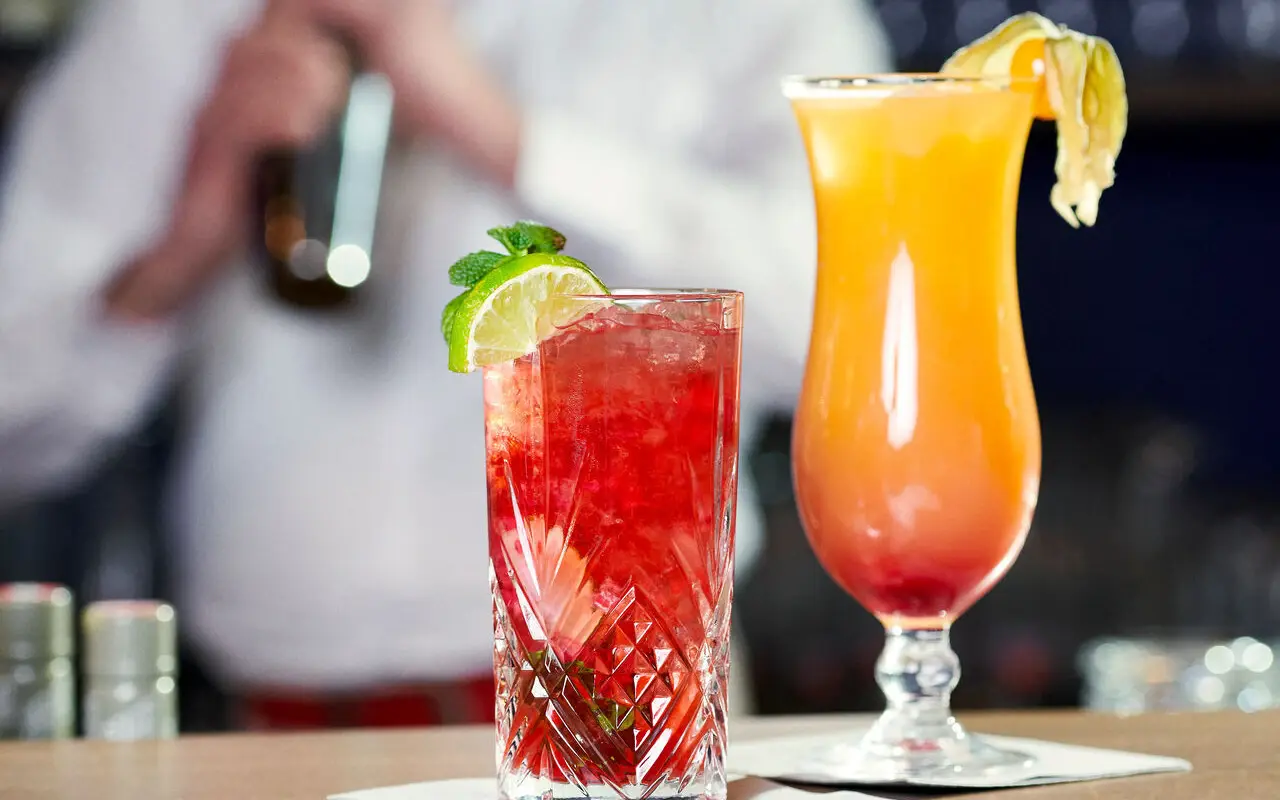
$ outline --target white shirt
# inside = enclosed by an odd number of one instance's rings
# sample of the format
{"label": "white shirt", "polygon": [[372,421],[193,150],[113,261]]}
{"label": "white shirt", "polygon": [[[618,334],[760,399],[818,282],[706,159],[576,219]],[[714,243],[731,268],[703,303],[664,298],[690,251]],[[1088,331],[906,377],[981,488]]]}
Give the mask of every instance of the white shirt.
{"label": "white shirt", "polygon": [[[294,315],[270,301],[247,261],[194,314],[154,327],[104,322],[94,303],[104,283],[160,231],[178,186],[188,127],[216,73],[222,44],[257,13],[259,0],[109,0],[96,4],[66,53],[35,86],[18,119],[0,226],[0,496],[15,498],[69,483],[100,461],[104,449],[129,433],[179,367],[187,379],[186,436],[170,499],[179,555],[179,609],[186,633],[228,684],[332,688],[483,673],[491,662],[480,380],[448,373],[437,321],[450,296],[446,267],[462,253],[490,246],[483,231],[522,217],[543,220],[568,234],[568,252],[588,261],[610,285],[733,288],[745,291],[743,449],[748,449],[760,410],[794,403],[807,339],[813,282],[812,202],[803,148],[777,81],[783,74],[875,72],[887,65],[883,40],[867,9],[853,0],[652,0],[641,3],[576,0],[465,0],[457,4],[460,31],[486,60],[526,114],[516,192],[499,191],[431,142],[393,157],[384,189],[374,268],[390,274],[365,311],[340,321]],[[749,560],[761,533],[745,470],[739,513],[740,560]]]}

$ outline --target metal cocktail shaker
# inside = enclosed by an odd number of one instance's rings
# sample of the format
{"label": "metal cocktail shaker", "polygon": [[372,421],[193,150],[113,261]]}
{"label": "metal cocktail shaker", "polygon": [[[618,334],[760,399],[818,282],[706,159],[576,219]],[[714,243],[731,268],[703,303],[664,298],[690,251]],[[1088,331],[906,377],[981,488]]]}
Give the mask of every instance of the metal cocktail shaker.
{"label": "metal cocktail shaker", "polygon": [[329,129],[307,149],[278,151],[263,158],[258,174],[257,245],[266,267],[266,281],[274,297],[288,306],[310,309],[336,309],[351,305],[373,273],[373,241],[386,156],[391,136],[394,96],[386,76],[361,70],[353,47],[346,45],[353,74],[346,104]]}

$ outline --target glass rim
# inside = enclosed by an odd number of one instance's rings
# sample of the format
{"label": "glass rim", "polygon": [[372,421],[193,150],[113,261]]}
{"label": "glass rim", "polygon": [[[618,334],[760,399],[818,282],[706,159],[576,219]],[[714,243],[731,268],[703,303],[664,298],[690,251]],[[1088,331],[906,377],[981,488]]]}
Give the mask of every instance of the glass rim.
{"label": "glass rim", "polygon": [[879,91],[885,93],[913,88],[934,86],[953,87],[959,86],[985,88],[997,91],[1003,91],[1038,82],[1042,78],[1033,76],[1023,77],[1008,75],[954,75],[938,73],[875,73],[871,74],[836,75],[788,75],[781,80],[783,94],[789,98],[816,98],[848,96]]}
{"label": "glass rim", "polygon": [[718,300],[740,300],[744,294],[738,290],[703,288],[637,288],[623,287],[614,289],[607,293],[575,293],[564,295],[574,299],[606,299],[636,301],[681,302],[702,302]]}

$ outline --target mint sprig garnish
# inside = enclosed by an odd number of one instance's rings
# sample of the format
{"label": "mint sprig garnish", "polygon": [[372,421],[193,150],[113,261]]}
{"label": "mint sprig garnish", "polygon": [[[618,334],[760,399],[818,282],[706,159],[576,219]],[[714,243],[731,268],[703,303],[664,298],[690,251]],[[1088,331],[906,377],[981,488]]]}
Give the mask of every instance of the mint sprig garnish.
{"label": "mint sprig garnish", "polygon": [[558,253],[564,248],[566,241],[564,235],[549,227],[530,221],[520,221],[511,226],[491,228],[487,233],[506,248],[506,254],[489,251],[477,251],[464,256],[449,268],[449,280],[455,285],[470,288],[496,267],[510,258],[519,257],[533,253]]}
{"label": "mint sprig garnish", "polygon": [[566,244],[566,237],[554,229],[536,222],[526,220],[517,222],[507,227],[496,227],[489,230],[488,235],[500,242],[511,256],[519,256],[534,252],[543,253],[559,253]]}
{"label": "mint sprig garnish", "polygon": [[471,288],[481,279],[509,257],[495,252],[485,251],[477,251],[464,256],[452,265],[449,270],[450,283],[456,286]]}
{"label": "mint sprig garnish", "polygon": [[566,237],[561,233],[550,227],[531,221],[519,221],[512,227],[526,235],[530,243],[528,252],[557,253],[562,251],[566,243]]}
{"label": "mint sprig garnish", "polygon": [[497,267],[511,259],[534,253],[560,253],[566,244],[565,236],[554,229],[536,222],[524,220],[510,226],[493,228],[486,232],[502,245],[506,253],[483,250],[470,253],[461,258],[451,266],[448,272],[450,283],[468,290],[454,298],[445,308],[441,320],[441,332],[448,343],[453,319],[470,289]]}
{"label": "mint sprig garnish", "polygon": [[512,255],[526,255],[533,244],[533,239],[525,232],[515,225],[508,227],[496,227],[488,230],[487,234],[498,241]]}

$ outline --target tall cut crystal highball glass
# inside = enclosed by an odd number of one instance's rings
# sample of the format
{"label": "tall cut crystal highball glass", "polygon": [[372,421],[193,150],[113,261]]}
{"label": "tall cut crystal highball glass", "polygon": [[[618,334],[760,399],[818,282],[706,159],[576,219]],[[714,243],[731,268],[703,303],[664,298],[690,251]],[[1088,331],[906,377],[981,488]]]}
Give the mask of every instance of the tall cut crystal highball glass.
{"label": "tall cut crystal highball glass", "polygon": [[499,790],[502,798],[721,798],[725,797],[726,695],[737,473],[741,295],[731,292],[616,292],[599,302],[600,308],[540,344],[534,353],[484,370],[497,704]]}

